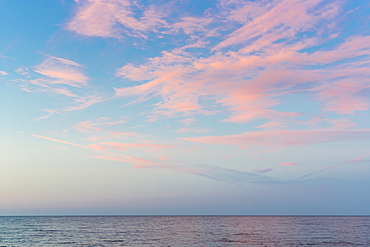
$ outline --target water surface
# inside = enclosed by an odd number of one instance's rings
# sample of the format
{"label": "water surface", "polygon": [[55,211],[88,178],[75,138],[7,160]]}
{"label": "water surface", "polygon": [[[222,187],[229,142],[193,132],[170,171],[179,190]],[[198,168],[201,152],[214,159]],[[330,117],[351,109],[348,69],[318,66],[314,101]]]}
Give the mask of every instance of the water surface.
{"label": "water surface", "polygon": [[0,246],[370,246],[370,217],[364,216],[63,216],[57,217],[42,216],[38,217],[0,217]]}

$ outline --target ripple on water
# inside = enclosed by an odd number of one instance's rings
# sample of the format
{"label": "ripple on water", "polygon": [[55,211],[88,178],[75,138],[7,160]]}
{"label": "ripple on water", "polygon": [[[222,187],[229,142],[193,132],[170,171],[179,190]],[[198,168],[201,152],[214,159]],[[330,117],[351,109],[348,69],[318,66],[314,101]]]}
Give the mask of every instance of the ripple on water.
{"label": "ripple on water", "polygon": [[160,216],[156,217],[146,216],[141,216],[74,217],[0,217],[0,247],[5,246],[87,246],[192,246],[300,246],[370,246],[370,217],[283,217],[215,216]]}

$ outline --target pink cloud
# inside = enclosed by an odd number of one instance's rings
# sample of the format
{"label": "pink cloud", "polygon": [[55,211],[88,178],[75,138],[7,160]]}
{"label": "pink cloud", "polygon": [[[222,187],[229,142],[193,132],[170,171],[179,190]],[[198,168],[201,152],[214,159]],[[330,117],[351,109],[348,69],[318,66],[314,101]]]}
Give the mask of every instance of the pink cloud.
{"label": "pink cloud", "polygon": [[[145,33],[151,31],[155,32],[157,28],[164,27],[168,24],[163,19],[165,12],[160,10],[153,5],[144,10],[139,8],[135,1],[129,0],[86,0],[82,1],[79,1],[79,7],[77,13],[66,26],[66,29],[70,30],[82,35],[88,36],[120,38],[122,32],[132,36],[138,36],[145,37]],[[135,18],[135,11],[142,11],[142,18]]]}
{"label": "pink cloud", "polygon": [[[260,15],[254,17],[252,21],[248,22],[242,27],[230,34],[228,38],[218,44],[214,49],[220,49],[232,45],[243,43],[256,37],[261,36],[255,43],[258,44],[267,44],[279,39],[292,37],[298,32],[308,30],[314,27],[320,20],[325,19],[332,18],[337,15],[339,6],[337,1],[333,3],[326,4],[325,8],[322,7],[315,11],[312,11],[316,5],[324,3],[322,0],[313,0],[309,1],[301,0],[286,0],[282,1],[277,1],[273,2],[273,7],[267,6],[262,11],[259,7],[258,14]],[[240,17],[234,14],[233,19]],[[258,50],[258,45],[253,50]],[[240,13],[245,15],[245,12]]]}
{"label": "pink cloud", "polygon": [[63,95],[69,97],[77,97],[77,95],[76,95],[69,90],[64,88],[50,88],[52,89],[48,89],[47,91],[53,93]]}
{"label": "pink cloud", "polygon": [[98,103],[103,102],[106,100],[102,98],[104,97],[92,95],[90,96],[81,97],[74,99],[75,106],[70,106],[65,108],[65,111],[71,111],[82,110],[92,106]]}
{"label": "pink cloud", "polygon": [[357,125],[356,123],[348,119],[330,119],[323,116],[315,116],[315,117],[309,120],[303,121],[297,121],[294,123],[298,124],[302,124],[307,125],[311,128],[313,128],[317,126],[317,124],[322,122],[324,123],[328,123],[332,125],[331,129],[342,129],[356,127]]}
{"label": "pink cloud", "polygon": [[[73,128],[79,131],[84,132],[99,132],[103,131],[103,128],[101,127],[108,126],[119,125],[124,123],[126,122],[125,120],[121,120],[113,121],[108,118],[102,117],[100,117],[93,122],[91,121],[83,121],[76,124],[75,124]],[[94,127],[96,126],[102,126],[100,127]]]}
{"label": "pink cloud", "polygon": [[[297,62],[304,64],[329,64],[337,61],[341,61],[348,58],[353,58],[361,56],[370,54],[370,49],[367,44],[370,42],[370,36],[355,36],[351,37],[347,40],[334,49],[327,51],[317,51],[311,54],[305,53],[296,54],[294,60]],[[348,70],[344,67],[340,66],[341,70],[338,70],[337,73],[341,73],[348,76],[348,73],[359,74],[357,73],[363,74],[358,70],[366,71],[366,75],[370,72],[365,68],[355,68],[356,72],[353,73],[352,69]],[[352,65],[357,65],[355,61]]]}
{"label": "pink cloud", "polygon": [[38,138],[46,139],[47,140],[61,143],[71,145],[85,148],[87,146],[85,146],[78,144],[73,143],[65,141],[52,138],[38,135],[34,134],[31,135]]}
{"label": "pink cloud", "polygon": [[189,125],[197,121],[195,118],[186,118],[182,120],[179,121],[182,123],[186,125]]}
{"label": "pink cloud", "polygon": [[29,73],[29,72],[28,68],[21,66],[23,67],[20,67],[16,70],[14,71],[18,74],[27,76]]}
{"label": "pink cloud", "polygon": [[370,160],[370,159],[362,159],[365,157],[370,155],[370,153],[366,153],[368,154],[364,154],[356,157],[352,159],[347,160],[346,163],[361,162],[369,162]]}
{"label": "pink cloud", "polygon": [[61,113],[55,110],[47,109],[44,111],[48,112],[48,114],[44,116],[40,117],[34,119],[34,121],[36,121],[49,118],[50,117],[55,114],[59,114]]}
{"label": "pink cloud", "polygon": [[[218,53],[207,58],[194,59],[188,54],[177,51],[172,53],[165,52],[161,57],[150,59],[147,64],[138,66],[126,65],[117,71],[117,75],[133,80],[151,80],[139,86],[116,89],[116,97],[132,96],[136,95],[141,97],[141,101],[160,95],[162,98],[152,113],[161,114],[184,114],[189,112],[207,114],[206,105],[200,103],[201,99],[208,97],[214,99],[217,105],[226,106],[231,115],[223,121],[238,123],[249,122],[254,119],[263,118],[273,121],[275,126],[283,126],[286,119],[295,118],[301,114],[296,112],[278,112],[272,108],[282,103],[281,98],[296,91],[294,87],[315,81],[319,84],[309,89],[302,89],[318,95],[317,99],[325,103],[324,110],[345,113],[351,113],[356,110],[368,110],[369,100],[365,97],[357,97],[357,94],[368,87],[366,80],[370,74],[370,69],[362,66],[360,62],[343,65],[333,65],[324,70],[318,69],[304,69],[308,62],[316,64],[322,62],[330,55],[328,63],[370,54],[363,44],[367,43],[367,38],[359,37],[350,39],[337,48],[326,52],[317,51],[311,54],[298,52],[300,49],[309,47],[309,45],[278,45],[266,44],[259,56],[246,54],[240,52]],[[351,44],[362,44],[355,47]],[[263,71],[257,68],[264,67]]]}
{"label": "pink cloud", "polygon": [[241,23],[248,23],[255,18],[264,14],[272,8],[277,4],[278,0],[264,1],[257,2],[247,1],[234,1],[222,0],[220,1],[222,9],[227,13],[227,19]]}
{"label": "pink cloud", "polygon": [[53,57],[49,56],[48,58],[43,61],[40,65],[36,66],[35,71],[36,72],[43,75],[54,79],[52,80],[45,80],[44,83],[51,84],[63,84],[75,87],[86,87],[88,78],[82,73],[78,70],[78,67],[82,66],[74,62],[66,59]]}
{"label": "pink cloud", "polygon": [[[122,33],[134,36],[144,36],[148,32],[156,32],[161,28],[166,35],[181,29],[190,36],[205,33],[194,42],[206,44],[205,37],[219,35],[210,26],[218,21],[223,29],[231,30],[235,22],[243,23],[242,27],[236,30],[215,46],[216,53],[198,58],[188,51],[188,45],[168,51],[163,51],[161,56],[148,59],[146,63],[139,65],[127,64],[117,70],[116,75],[137,82],[143,82],[138,86],[115,88],[115,98],[123,97],[132,99],[131,103],[139,103],[151,99],[157,100],[147,121],[155,121],[162,116],[166,118],[176,115],[191,116],[195,114],[216,114],[221,106],[227,114],[223,122],[247,123],[257,119],[268,120],[259,128],[284,128],[302,113],[295,112],[281,112],[275,109],[283,103],[286,95],[303,91],[310,92],[312,101],[318,100],[322,102],[323,110],[346,114],[369,109],[369,100],[365,97],[357,97],[361,92],[367,88],[366,79],[369,75],[369,69],[358,63],[346,63],[342,65],[330,64],[344,59],[355,58],[369,54],[369,37],[352,37],[330,51],[300,52],[304,49],[319,45],[334,36],[327,38],[318,37],[295,41],[297,35],[305,31],[320,31],[332,25],[341,8],[341,0],[328,3],[318,0],[307,1],[301,0],[294,1],[290,0],[261,2],[220,2],[221,15],[217,17],[179,17],[179,21],[165,21],[166,13],[158,14],[159,7],[153,6],[139,8],[131,1],[106,0],[102,1],[92,0],[79,1],[79,8],[75,17],[68,23],[67,28],[84,35],[92,36],[115,37]],[[67,110],[82,109],[103,100],[91,100],[80,106],[67,108]],[[307,69],[307,65],[328,64],[328,69]],[[300,86],[314,81],[318,84],[308,89],[296,89]],[[240,45],[239,50],[222,52],[222,49],[234,45]],[[135,10],[144,14],[140,18],[134,15]]]}
{"label": "pink cloud", "polygon": [[121,155],[107,156],[96,156],[92,158],[95,158],[107,160],[110,160],[115,161],[127,163],[139,165],[150,165],[155,164],[157,163],[149,160],[139,158],[132,156],[120,154]]}
{"label": "pink cloud", "polygon": [[[225,75],[230,80],[234,80],[235,74],[239,77],[235,70],[229,71],[223,71],[223,76],[219,76],[218,68],[214,68],[212,61],[209,68],[207,59],[202,62],[198,61],[194,63],[195,67],[185,65],[193,59],[184,54],[178,53],[169,54],[165,52],[162,57],[150,60],[150,64],[133,68],[132,65],[125,66],[119,70],[117,74],[133,80],[138,79],[148,79],[148,75],[152,74],[155,79],[142,85],[129,88],[116,89],[116,97],[120,97],[134,95],[142,95],[147,98],[150,94],[154,95],[158,94],[162,96],[163,101],[157,104],[156,113],[164,114],[168,114],[192,112],[200,112],[207,113],[199,103],[199,99],[207,94],[216,95],[221,93],[220,97],[224,97],[225,94],[232,93],[238,94],[236,97],[220,99],[219,102],[225,105],[241,104],[248,103],[248,110],[253,109],[252,103],[260,106],[255,111],[261,110],[261,103],[265,103],[266,108],[275,104],[276,100],[265,100],[262,91],[257,88],[260,92],[252,96],[248,99],[246,94],[239,91],[240,84],[229,83],[227,88],[223,83]],[[230,63],[223,57],[221,62],[223,67],[227,69]],[[257,115],[268,115],[269,110],[264,113],[251,114],[251,118]],[[235,111],[241,111],[246,112],[246,109],[239,108],[235,107]],[[209,81],[219,81],[215,84],[209,84]],[[253,93],[253,87],[249,87],[249,91]],[[191,72],[194,75],[190,76],[191,80],[187,78]],[[143,74],[143,78],[139,76],[138,71]],[[197,75],[197,71],[202,74]],[[132,70],[135,76],[133,77]]]}
{"label": "pink cloud", "polygon": [[203,17],[183,17],[180,21],[175,23],[171,26],[171,31],[169,32],[178,32],[176,31],[181,30],[186,34],[192,36],[199,32],[205,33],[209,33],[210,32],[208,28],[206,27],[215,21],[213,18]]}
{"label": "pink cloud", "polygon": [[117,75],[133,80],[146,80],[150,78],[152,80],[144,84],[138,86],[116,89],[116,93],[115,97],[140,96],[143,101],[155,96],[159,95],[163,98],[156,106],[154,113],[164,115],[172,115],[180,112],[185,113],[201,111],[201,108],[198,101],[199,93],[193,83],[189,81],[184,81],[184,77],[193,70],[191,66],[185,65],[194,58],[188,57],[188,53],[180,51],[174,51],[171,53],[165,51],[161,57],[150,59],[148,64],[136,67],[132,65],[126,65],[117,71]]}
{"label": "pink cloud", "polygon": [[[106,100],[100,96],[92,95],[87,91],[76,90],[76,88],[88,88],[90,87],[88,83],[89,78],[84,75],[81,70],[82,66],[76,62],[62,58],[45,55],[47,57],[40,65],[36,66],[34,71],[43,76],[35,79],[24,80],[21,86],[25,90],[29,92],[44,92],[54,94],[62,95],[73,98],[73,105],[66,107],[63,109],[58,109],[59,112],[81,110]],[[31,77],[29,73],[27,73],[28,77]]]}
{"label": "pink cloud", "polygon": [[76,62],[66,59],[53,56],[52,56],[45,54],[43,54],[53,60],[59,61],[62,64],[72,66],[78,67],[82,67],[82,65]]}
{"label": "pink cloud", "polygon": [[358,93],[367,88],[370,88],[366,80],[358,80],[357,82],[355,78],[350,78],[352,79],[343,80],[333,83],[323,88],[319,94],[319,97],[325,102],[325,106],[324,111],[331,111],[338,112],[344,114],[350,114],[356,111],[364,111],[369,109],[370,104],[369,100],[365,97],[360,97],[356,95]]}
{"label": "pink cloud", "polygon": [[161,161],[167,161],[170,159],[168,157],[160,156],[156,157]]}
{"label": "pink cloud", "polygon": [[346,119],[330,119],[326,121],[333,125],[333,128],[343,129],[346,128],[356,127],[357,125],[356,123],[350,120]]}
{"label": "pink cloud", "polygon": [[[116,142],[110,141],[102,142],[99,140],[106,138],[108,139],[117,138],[117,133],[110,135],[113,131],[105,130],[101,128],[94,127],[95,124],[99,124],[112,123],[109,119],[105,119],[100,118],[101,123],[95,123],[87,121],[82,122],[75,126],[75,130],[76,129],[83,132],[91,133],[98,132],[108,133],[108,135],[103,137],[95,138],[89,138],[89,140],[95,142],[86,146],[92,150],[104,154],[103,156],[99,156],[98,158],[113,160],[131,163],[136,164],[160,164],[169,161],[168,157],[161,155],[159,151],[164,150],[168,150],[173,148],[177,148],[177,146],[170,144],[166,144],[150,143],[149,141],[133,142]],[[152,157],[151,160],[139,158],[124,154],[121,152],[136,152],[145,153],[146,156]],[[134,137],[138,137],[135,133]]]}
{"label": "pink cloud", "polygon": [[63,95],[69,97],[78,98],[79,96],[74,93],[70,90],[57,84],[55,84],[55,80],[51,79],[38,78],[36,79],[28,80],[30,81],[25,80],[25,84],[21,86],[25,88],[27,92],[43,92],[55,95],[55,94],[59,95]]}
{"label": "pink cloud", "polygon": [[[133,148],[136,149],[153,152],[163,149],[175,148],[176,146],[164,144],[141,143],[127,143],[107,142],[101,142],[103,143],[99,143],[100,149],[103,150],[103,149],[114,150],[126,151]],[[96,149],[98,149],[97,145],[96,147],[95,145]]]}
{"label": "pink cloud", "polygon": [[100,152],[110,149],[108,147],[97,144],[89,144],[88,147],[89,148],[95,151]]}
{"label": "pink cloud", "polygon": [[93,122],[89,121],[83,121],[74,125],[73,128],[78,131],[83,132],[101,132],[103,129],[99,127],[94,127],[99,124],[97,124]]}
{"label": "pink cloud", "polygon": [[319,130],[279,130],[269,131],[247,132],[237,135],[215,136],[210,136],[190,138],[180,138],[178,139],[198,143],[212,144],[231,145],[236,145],[242,147],[251,146],[274,147],[281,147],[299,145],[304,145],[321,143],[346,141],[365,140],[370,139],[370,129],[343,130],[331,129],[321,129]]}
{"label": "pink cloud", "polygon": [[181,129],[175,130],[175,132],[182,133],[205,133],[210,131],[209,129],[197,128],[179,128]]}
{"label": "pink cloud", "polygon": [[279,164],[279,165],[284,166],[294,166],[298,163],[294,162],[282,162],[280,163]]}
{"label": "pink cloud", "polygon": [[[82,1],[86,4],[81,5],[79,10],[76,16],[67,24],[66,29],[77,32],[77,33],[88,36],[116,37],[117,35],[113,28],[117,21],[114,13],[116,5],[110,5],[103,2],[105,1],[99,1],[89,0],[87,1]],[[130,1],[123,1],[122,8],[123,10],[128,7]]]}
{"label": "pink cloud", "polygon": [[[158,150],[168,150],[169,148],[173,148],[176,146],[164,144],[142,143],[128,143],[106,142],[100,142],[102,143],[90,144],[86,147],[98,153],[102,153],[103,155],[93,157],[96,158],[117,161],[122,162],[129,163],[141,166],[161,166],[171,161],[168,157],[159,154]],[[146,153],[146,156],[152,156],[150,159],[137,157],[137,156],[122,154],[122,152],[132,152],[133,150],[141,152]]]}
{"label": "pink cloud", "polygon": [[139,135],[134,131],[127,132],[123,132],[111,130],[111,126],[118,125],[125,123],[125,120],[121,120],[113,121],[112,120],[107,118],[103,117],[99,118],[94,121],[82,121],[78,123],[73,126],[73,129],[80,132],[91,134],[94,134],[88,138],[89,141],[93,141],[94,142],[99,141],[103,139],[121,138],[134,137],[138,137]]}

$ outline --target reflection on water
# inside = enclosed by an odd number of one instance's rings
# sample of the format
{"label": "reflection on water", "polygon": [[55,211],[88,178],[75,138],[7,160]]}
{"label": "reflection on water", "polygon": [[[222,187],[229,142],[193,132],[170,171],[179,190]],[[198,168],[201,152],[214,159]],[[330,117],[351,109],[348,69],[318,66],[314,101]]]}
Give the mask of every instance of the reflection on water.
{"label": "reflection on water", "polygon": [[90,216],[77,217],[73,216],[65,217],[0,217],[0,246],[370,246],[370,217],[349,217],[321,216],[317,217],[305,216]]}

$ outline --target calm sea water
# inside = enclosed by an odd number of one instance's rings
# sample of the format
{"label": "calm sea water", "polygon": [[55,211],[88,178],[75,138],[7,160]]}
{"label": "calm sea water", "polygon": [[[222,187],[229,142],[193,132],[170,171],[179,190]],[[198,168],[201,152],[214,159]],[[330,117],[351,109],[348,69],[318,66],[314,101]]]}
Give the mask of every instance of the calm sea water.
{"label": "calm sea water", "polygon": [[84,216],[80,217],[74,216],[44,217],[0,217],[0,246],[370,246],[370,217],[350,216],[321,216],[317,217],[309,216],[91,216]]}

